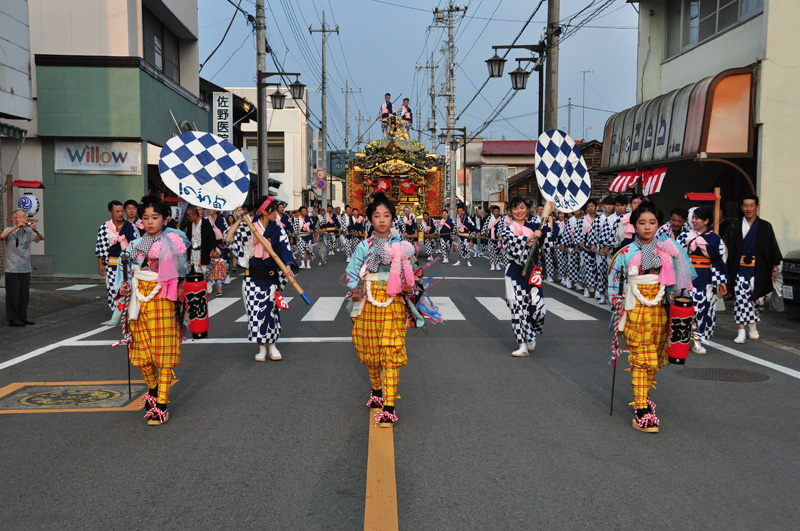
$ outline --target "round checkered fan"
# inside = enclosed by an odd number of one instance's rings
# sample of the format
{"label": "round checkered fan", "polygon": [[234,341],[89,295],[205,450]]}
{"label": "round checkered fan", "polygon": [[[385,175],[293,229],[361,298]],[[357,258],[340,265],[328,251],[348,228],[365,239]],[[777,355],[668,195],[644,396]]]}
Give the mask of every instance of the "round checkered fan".
{"label": "round checkered fan", "polygon": [[563,130],[551,129],[541,134],[537,143],[535,158],[535,168],[538,184],[544,198],[555,203],[555,207],[561,212],[573,212],[582,207],[589,198],[591,191],[591,184],[587,166],[579,150],[572,139]]}
{"label": "round checkered fan", "polygon": [[218,210],[231,210],[243,204],[250,186],[249,171],[243,154],[228,141],[208,133],[190,131],[170,139],[162,149],[160,156],[159,169],[162,179],[168,188],[192,205]]}

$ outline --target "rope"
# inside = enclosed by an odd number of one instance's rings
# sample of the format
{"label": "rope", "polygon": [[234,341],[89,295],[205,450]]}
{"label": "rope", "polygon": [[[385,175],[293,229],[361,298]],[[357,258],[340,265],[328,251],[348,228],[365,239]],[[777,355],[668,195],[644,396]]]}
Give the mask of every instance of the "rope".
{"label": "rope", "polygon": [[621,348],[619,338],[620,335],[619,330],[619,322],[624,311],[624,303],[622,299],[617,299],[614,303],[614,310],[612,316],[612,322],[613,332],[611,346],[612,355],[608,365],[614,366],[616,365],[616,361],[620,354],[626,354],[629,352]]}
{"label": "rope", "polygon": [[122,328],[122,339],[112,345],[112,349],[120,345],[129,345],[132,341],[132,335],[130,331],[128,320],[128,308],[130,300],[130,284],[127,280],[122,283],[122,287],[127,289],[127,294],[120,303],[121,317],[120,325]]}

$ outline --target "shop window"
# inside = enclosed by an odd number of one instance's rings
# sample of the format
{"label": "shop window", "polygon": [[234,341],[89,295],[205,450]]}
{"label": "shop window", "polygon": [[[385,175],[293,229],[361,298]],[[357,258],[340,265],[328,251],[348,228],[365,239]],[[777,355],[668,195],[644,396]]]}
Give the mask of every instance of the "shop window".
{"label": "shop window", "polygon": [[176,35],[166,27],[147,9],[143,7],[143,36],[144,60],[153,66],[175,82],[180,83],[180,41]]}
{"label": "shop window", "polygon": [[671,58],[711,39],[729,29],[763,12],[763,0],[675,0],[666,3],[665,54],[665,59]]}

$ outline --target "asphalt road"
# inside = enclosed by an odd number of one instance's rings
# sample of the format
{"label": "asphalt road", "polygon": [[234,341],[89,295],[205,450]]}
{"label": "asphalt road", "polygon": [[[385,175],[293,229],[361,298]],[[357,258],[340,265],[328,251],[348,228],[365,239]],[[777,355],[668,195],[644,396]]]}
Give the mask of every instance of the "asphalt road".
{"label": "asphalt road", "polygon": [[[397,505],[400,529],[797,529],[800,476],[797,441],[800,434],[800,358],[792,348],[762,341],[736,345],[722,332],[706,356],[691,355],[686,368],[668,367],[659,372],[653,397],[663,426],[659,434],[643,434],[632,428],[630,376],[619,363],[613,416],[609,416],[610,385],[608,311],[558,287],[546,287],[551,309],[534,353],[525,359],[509,356],[515,345],[509,321],[499,319],[478,298],[490,305],[504,295],[500,272],[489,272],[487,260],[475,259],[473,268],[436,264],[426,272],[444,270],[448,278],[430,289],[456,319],[408,334],[409,364],[400,373],[398,424],[393,428]],[[246,333],[238,279],[226,287],[211,322],[211,343],[186,343],[171,396],[169,423],[148,428],[138,411],[27,413],[0,411],[0,511],[3,529],[130,529],[166,527],[196,529],[364,529],[369,423],[366,401],[370,383],[348,339],[353,325],[344,309],[309,321],[309,310],[296,295],[284,313],[280,362],[254,363],[255,347],[241,342]],[[39,319],[35,327],[0,329],[0,388],[26,382],[77,382],[127,380],[126,353],[107,346],[119,337],[119,329],[101,328],[109,316],[100,285],[77,292],[89,302]],[[301,272],[298,279],[312,299],[343,296],[344,259],[337,255],[323,267]],[[762,380],[744,383],[686,378],[688,369],[738,370]],[[54,291],[67,285],[36,286]]]}

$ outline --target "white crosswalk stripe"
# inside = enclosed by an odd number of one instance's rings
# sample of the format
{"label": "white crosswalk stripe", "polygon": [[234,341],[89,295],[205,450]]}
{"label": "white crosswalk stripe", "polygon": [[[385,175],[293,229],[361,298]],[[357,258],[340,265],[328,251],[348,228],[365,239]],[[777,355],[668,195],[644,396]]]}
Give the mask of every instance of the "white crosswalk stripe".
{"label": "white crosswalk stripe", "polygon": [[319,297],[308,312],[302,319],[302,321],[334,321],[345,299],[341,296],[337,297]]}
{"label": "white crosswalk stripe", "polygon": [[67,286],[65,287],[57,288],[57,291],[80,291],[101,285],[99,284],[77,284],[75,285]]}
{"label": "white crosswalk stripe", "polygon": [[[552,314],[565,320],[570,321],[591,321],[597,319],[575,309],[555,299],[544,297],[548,315]],[[505,299],[498,297],[476,297],[476,299],[481,304],[499,320],[510,321],[511,317],[510,311],[507,306]]]}
{"label": "white crosswalk stripe", "polygon": [[[343,297],[320,297],[314,303],[310,310],[300,319],[305,322],[331,322],[336,320],[344,301]],[[597,319],[555,299],[545,297],[548,314],[552,315],[567,321],[593,321]],[[503,321],[510,321],[511,316],[504,297],[474,297],[478,302],[498,320]],[[430,297],[438,307],[445,321],[463,321],[467,319],[450,297]],[[209,303],[209,314],[213,315],[223,310],[235,302],[241,300],[237,298],[216,298]],[[248,318],[245,314],[234,321],[240,323],[246,323]],[[285,299],[289,304],[295,297],[286,296]]]}
{"label": "white crosswalk stripe", "polygon": [[439,309],[442,316],[445,321],[466,320],[464,316],[456,306],[450,297],[431,297],[431,299]]}

